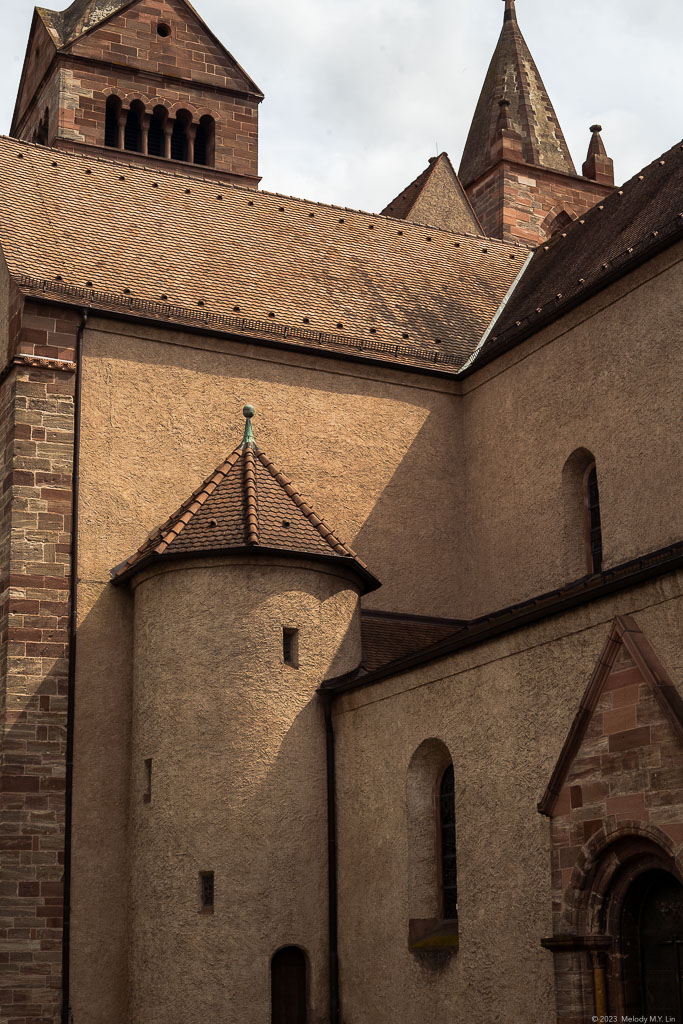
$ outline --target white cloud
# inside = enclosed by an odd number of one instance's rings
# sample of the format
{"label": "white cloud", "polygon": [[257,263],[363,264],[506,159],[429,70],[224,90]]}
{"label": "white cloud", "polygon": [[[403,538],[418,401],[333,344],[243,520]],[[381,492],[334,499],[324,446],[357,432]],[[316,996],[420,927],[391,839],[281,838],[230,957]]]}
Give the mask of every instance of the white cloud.
{"label": "white cloud", "polygon": [[[260,153],[264,188],[359,208],[379,210],[420,171],[437,148],[447,149],[457,167],[474,108],[502,24],[503,4],[494,0],[319,0],[262,0],[256,7],[251,0],[194,0],[195,7],[267,95],[261,108]],[[639,0],[517,0],[520,25],[551,95],[578,168],[585,157],[591,123],[599,120],[619,180],[625,180],[679,139],[680,127],[676,83],[683,24],[683,4],[678,0],[644,4]],[[3,131],[8,131],[32,13],[30,0],[14,0],[12,20],[0,41]]]}

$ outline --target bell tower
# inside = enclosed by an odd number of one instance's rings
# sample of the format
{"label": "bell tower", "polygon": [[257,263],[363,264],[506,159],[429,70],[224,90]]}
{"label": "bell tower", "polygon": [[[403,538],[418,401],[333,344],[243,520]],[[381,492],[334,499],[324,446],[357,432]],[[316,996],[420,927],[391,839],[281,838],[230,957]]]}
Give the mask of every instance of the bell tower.
{"label": "bell tower", "polygon": [[11,129],[13,137],[57,148],[74,150],[97,149],[109,157],[121,154],[129,162],[169,161],[182,164],[185,172],[218,173],[229,181],[251,187],[258,186],[258,106],[264,96],[186,0],[75,0],[65,11],[35,10]]}
{"label": "bell tower", "polygon": [[503,27],[486,76],[463,153],[459,175],[468,197],[488,236],[535,246],[589,209],[612,190],[614,183],[612,163],[607,157],[598,126],[594,126],[588,158],[583,167],[583,176],[578,175],[553,105],[518,24],[515,0],[506,0]]}

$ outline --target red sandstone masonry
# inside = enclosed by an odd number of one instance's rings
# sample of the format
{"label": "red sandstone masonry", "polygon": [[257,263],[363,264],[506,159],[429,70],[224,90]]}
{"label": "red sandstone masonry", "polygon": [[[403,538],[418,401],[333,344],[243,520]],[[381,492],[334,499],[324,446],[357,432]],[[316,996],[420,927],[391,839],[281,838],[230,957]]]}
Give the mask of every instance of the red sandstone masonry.
{"label": "red sandstone masonry", "polygon": [[501,161],[482,177],[467,188],[467,194],[488,236],[523,243],[534,247],[546,240],[554,230],[556,217],[564,211],[573,219],[580,217],[614,189],[589,180],[562,174],[541,168]]}
{"label": "red sandstone masonry", "polygon": [[[148,116],[156,105],[163,104],[173,118],[178,109],[188,109],[195,123],[206,113],[215,119],[215,170],[230,174],[237,181],[254,187],[258,182],[258,105],[260,97],[248,79],[177,0],[161,0],[151,3],[140,2],[112,17],[108,22],[84,35],[59,56],[41,87],[30,73],[26,79],[26,93],[33,82],[34,98],[22,100],[22,115],[16,129],[17,137],[30,140],[41,116],[50,108],[50,144],[62,148],[81,145],[104,147],[106,100],[111,93],[120,97],[125,111],[135,99],[142,102]],[[158,36],[157,27],[161,20],[172,28],[168,38]],[[34,57],[29,46],[27,68],[33,68]],[[112,156],[119,151],[107,148],[106,152]]]}
{"label": "red sandstone masonry", "polygon": [[0,771],[0,1019],[16,1024],[57,1023],[61,1003],[62,885],[64,862],[64,809],[71,507],[71,475],[73,451],[73,369],[63,371],[28,365],[21,359],[53,358],[73,361],[78,314],[29,302],[13,321],[14,362],[0,389],[0,428],[5,439],[0,524],[1,589],[0,606],[0,656],[2,667],[2,755]]}

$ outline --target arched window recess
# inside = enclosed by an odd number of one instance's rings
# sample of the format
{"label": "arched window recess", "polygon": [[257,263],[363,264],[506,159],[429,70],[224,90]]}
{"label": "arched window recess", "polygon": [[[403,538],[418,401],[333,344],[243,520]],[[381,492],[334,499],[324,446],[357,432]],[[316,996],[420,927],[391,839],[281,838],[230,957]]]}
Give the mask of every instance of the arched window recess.
{"label": "arched window recess", "polygon": [[408,832],[408,914],[408,939],[410,949],[420,953],[453,951],[459,947],[456,830],[455,775],[450,752],[440,740],[430,739],[423,742],[414,754],[409,766],[406,787]]}
{"label": "arched window recess", "polygon": [[602,571],[603,555],[603,545],[599,483],[595,457],[587,448],[578,448],[571,454],[564,465],[562,477],[564,512],[564,524],[566,559],[566,575],[569,580],[576,579],[588,573],[593,574]]}

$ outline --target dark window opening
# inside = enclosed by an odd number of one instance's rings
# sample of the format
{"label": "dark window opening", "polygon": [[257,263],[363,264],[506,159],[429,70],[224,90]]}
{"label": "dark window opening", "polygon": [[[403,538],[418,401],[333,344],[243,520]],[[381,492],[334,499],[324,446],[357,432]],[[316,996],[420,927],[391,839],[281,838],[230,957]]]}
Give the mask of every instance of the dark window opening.
{"label": "dark window opening", "polygon": [[299,653],[298,646],[299,630],[290,628],[283,628],[283,655],[285,664],[298,668],[299,666]]}
{"label": "dark window opening", "polygon": [[165,147],[164,143],[165,139],[164,126],[167,115],[166,109],[162,107],[156,107],[150,120],[148,138],[148,151],[149,155],[163,157]]}
{"label": "dark window opening", "polygon": [[34,139],[37,143],[44,146],[48,145],[49,139],[49,121],[50,115],[49,108],[46,108],[44,115],[41,119],[36,133]]}
{"label": "dark window opening", "polygon": [[213,118],[208,115],[203,115],[198,124],[195,140],[194,161],[197,164],[207,166],[213,166],[215,162],[215,123]]}
{"label": "dark window opening", "polygon": [[214,908],[214,871],[200,873],[200,907],[202,911],[212,913]]}
{"label": "dark window opening", "polygon": [[442,916],[447,919],[457,918],[457,879],[455,801],[454,772],[452,763],[445,770],[441,779],[439,794],[439,820],[441,861]]}
{"label": "dark window opening", "polygon": [[105,146],[114,147],[118,147],[118,128],[119,116],[121,108],[121,102],[118,97],[113,95],[108,97],[106,104],[105,129]]}
{"label": "dark window opening", "polygon": [[124,146],[125,150],[135,152],[141,152],[142,145],[141,134],[141,120],[139,111],[136,105],[132,105],[127,115],[124,133]]}
{"label": "dark window opening", "polygon": [[271,1024],[307,1024],[307,968],[305,955],[301,949],[293,945],[280,950],[273,956],[271,963]]}
{"label": "dark window opening", "polygon": [[188,141],[186,127],[178,117],[175,118],[171,140],[171,159],[181,161],[187,161],[188,155]]}
{"label": "dark window opening", "polygon": [[150,803],[152,798],[152,759],[145,759],[144,766],[145,764],[145,791],[143,797],[144,803]]}
{"label": "dark window opening", "polygon": [[171,35],[171,29],[169,25],[162,22],[157,25],[157,34],[161,37],[166,38]]}
{"label": "dark window opening", "polygon": [[594,573],[601,572],[603,552],[599,492],[596,467],[594,463],[587,471],[585,481],[585,496],[588,534],[589,562],[589,569]]}

